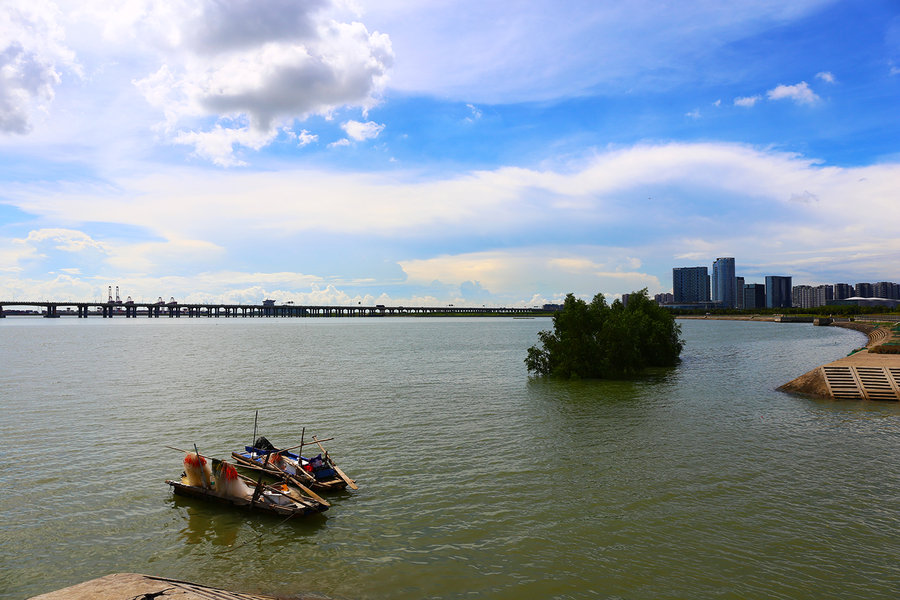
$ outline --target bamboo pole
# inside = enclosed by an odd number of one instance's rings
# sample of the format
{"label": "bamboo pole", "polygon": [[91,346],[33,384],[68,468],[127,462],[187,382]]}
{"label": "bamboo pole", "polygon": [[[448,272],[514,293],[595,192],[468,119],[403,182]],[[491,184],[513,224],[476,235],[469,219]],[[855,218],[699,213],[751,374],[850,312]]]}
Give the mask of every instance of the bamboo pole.
{"label": "bamboo pole", "polygon": [[[317,437],[313,435],[313,439],[324,454],[326,462],[331,464],[332,467],[341,479],[345,481],[350,488],[355,490],[359,489],[356,483],[345,474],[328,455],[328,453],[321,444]],[[321,440],[325,442],[329,440]]]}

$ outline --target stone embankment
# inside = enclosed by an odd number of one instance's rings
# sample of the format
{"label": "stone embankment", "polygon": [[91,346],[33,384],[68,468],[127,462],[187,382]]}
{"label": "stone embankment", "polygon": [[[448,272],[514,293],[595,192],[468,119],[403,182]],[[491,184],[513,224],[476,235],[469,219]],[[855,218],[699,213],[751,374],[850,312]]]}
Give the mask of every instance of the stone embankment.
{"label": "stone embankment", "polygon": [[819,367],[778,388],[778,390],[790,393],[823,398],[844,399],[862,399],[900,401],[900,354],[872,354],[867,350],[886,341],[892,336],[889,329],[858,322],[835,322],[831,325],[856,330],[865,333],[869,338],[866,347],[846,357]]}

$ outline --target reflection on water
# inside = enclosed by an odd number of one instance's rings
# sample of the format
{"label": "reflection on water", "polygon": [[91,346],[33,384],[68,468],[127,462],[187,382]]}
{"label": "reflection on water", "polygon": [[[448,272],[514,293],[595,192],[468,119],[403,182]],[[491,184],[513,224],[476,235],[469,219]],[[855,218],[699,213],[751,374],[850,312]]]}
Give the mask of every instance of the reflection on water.
{"label": "reflection on water", "polygon": [[[29,495],[1,494],[0,598],[19,599],[112,572],[142,572],[246,591],[286,595],[308,593],[359,599],[482,598],[744,598],[895,597],[900,549],[900,460],[900,404],[822,401],[791,397],[774,391],[777,386],[862,344],[858,332],[791,324],[685,320],[683,363],[626,382],[550,381],[528,378],[522,359],[550,320],[474,319],[334,319],[26,320],[9,318],[0,323],[1,436],[16,455],[0,473],[4,489],[29,481]],[[251,441],[254,410],[260,409],[260,433],[281,446],[299,443],[299,433],[337,438],[327,446],[361,489],[330,496],[333,505],[324,515],[287,520],[175,496],[163,480],[180,474],[182,455],[162,446],[200,447],[204,454],[223,458]]]}
{"label": "reflection on water", "polygon": [[285,528],[290,535],[297,536],[314,535],[324,527],[328,512],[286,517],[261,513],[254,513],[246,509],[212,503],[203,500],[181,496],[173,493],[168,502],[173,508],[177,508],[183,524],[179,533],[186,544],[192,545],[196,544],[232,547],[246,543],[248,539],[270,532],[278,528]]}
{"label": "reflection on water", "polygon": [[179,532],[187,544],[198,544],[202,542],[208,542],[214,545],[225,546],[234,546],[240,527],[240,522],[223,514],[214,514],[208,508],[197,506],[203,501],[186,498],[173,494],[171,503],[176,507],[185,509],[179,513],[186,514],[186,522]]}

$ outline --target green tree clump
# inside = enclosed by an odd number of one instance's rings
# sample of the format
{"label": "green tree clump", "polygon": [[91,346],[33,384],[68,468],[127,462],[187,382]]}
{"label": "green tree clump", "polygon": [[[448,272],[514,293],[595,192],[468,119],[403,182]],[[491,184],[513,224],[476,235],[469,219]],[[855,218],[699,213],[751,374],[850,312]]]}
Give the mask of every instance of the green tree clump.
{"label": "green tree clump", "polygon": [[609,306],[602,294],[597,294],[589,304],[571,294],[567,295],[562,310],[553,315],[553,331],[543,331],[538,334],[542,347],[532,345],[525,360],[528,371],[539,375],[566,378],[619,378],[632,376],[647,367],[672,366],[678,363],[683,344],[680,327],[669,312],[650,299],[646,288],[629,296],[627,307],[617,299]]}

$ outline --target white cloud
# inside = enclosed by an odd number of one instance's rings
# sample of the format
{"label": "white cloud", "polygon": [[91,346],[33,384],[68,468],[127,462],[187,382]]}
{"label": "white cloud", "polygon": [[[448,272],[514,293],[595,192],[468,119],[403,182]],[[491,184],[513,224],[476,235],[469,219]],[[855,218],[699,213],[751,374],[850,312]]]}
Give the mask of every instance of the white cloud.
{"label": "white cloud", "polygon": [[754,106],[761,98],[758,94],[753,96],[745,97],[739,97],[734,99],[734,105],[749,108]]}
{"label": "white cloud", "polygon": [[556,248],[552,247],[528,247],[509,250],[494,250],[436,257],[428,259],[404,261],[400,263],[412,283],[427,283],[435,280],[456,285],[476,283],[478,287],[513,295],[523,299],[538,290],[552,289],[579,294],[594,294],[600,291],[617,294],[638,290],[646,286],[657,289],[662,285],[655,276],[637,271],[641,262],[628,257],[624,249],[597,247]]}
{"label": "white cloud", "polygon": [[386,125],[378,124],[372,121],[366,122],[362,122],[351,120],[340,125],[350,138],[356,141],[362,141],[377,138]]}
{"label": "white cloud", "polygon": [[67,229],[54,228],[35,230],[31,231],[25,239],[19,241],[25,244],[38,244],[49,241],[54,243],[57,250],[76,253],[86,250],[97,250],[104,253],[109,251],[109,247],[106,243],[94,240],[88,235],[80,231]]}
{"label": "white cloud", "polygon": [[[609,223],[653,214],[651,207],[673,208],[672,198],[664,194],[646,202],[648,187],[660,186],[686,201],[695,202],[696,191],[715,190],[714,196],[731,195],[778,204],[787,201],[792,194],[812,193],[821,200],[817,215],[844,214],[848,201],[858,207],[900,217],[892,193],[899,175],[897,165],[886,164],[863,168],[843,169],[819,167],[811,159],[732,144],[701,143],[690,144],[644,145],[599,154],[563,171],[537,170],[510,167],[433,180],[422,180],[420,174],[398,172],[383,175],[321,172],[302,170],[251,173],[225,172],[211,180],[205,172],[186,169],[163,170],[138,179],[120,179],[105,187],[21,185],[5,190],[7,201],[25,212],[61,222],[115,222],[148,229],[166,239],[200,239],[230,231],[242,236],[261,231],[287,232],[312,231],[393,235],[419,233],[426,226],[441,232],[448,227],[460,227],[472,234],[505,231],[551,219],[553,223]],[[262,211],[247,198],[265,198],[269,210]],[[112,202],[118,210],[107,210]]]}
{"label": "white cloud", "polygon": [[828,83],[835,83],[836,79],[832,73],[827,71],[823,71],[816,74],[816,78],[817,78]]}
{"label": "white cloud", "polygon": [[693,119],[697,119],[701,118],[701,114],[699,108],[695,108],[695,109],[685,114],[685,116]]}
{"label": "white cloud", "polygon": [[3,300],[26,301],[38,301],[46,299],[65,301],[88,300],[105,300],[106,287],[69,273],[60,273],[51,278],[30,278],[19,275],[7,276],[0,269],[0,288],[4,293]]}
{"label": "white cloud", "polygon": [[172,237],[159,241],[115,244],[109,250],[109,256],[105,263],[117,272],[125,274],[157,273],[176,268],[188,257],[195,267],[209,263],[224,256],[225,250],[220,246],[209,241]]}
{"label": "white cloud", "polygon": [[366,22],[376,29],[389,32],[399,59],[391,78],[391,87],[407,92],[432,94],[474,103],[509,103],[580,95],[593,90],[658,89],[671,81],[660,73],[684,74],[686,67],[713,56],[733,42],[746,39],[809,14],[827,4],[829,0],[766,1],[722,4],[714,2],[670,3],[648,0],[599,4],[594,0],[571,0],[562,11],[558,2],[534,1],[516,3],[513,11],[507,3],[470,0],[411,2],[404,0],[354,0],[363,10]]}
{"label": "white cloud", "polygon": [[296,138],[300,147],[303,147],[318,141],[318,136],[309,132],[305,129],[300,132],[301,133],[296,135]]}
{"label": "white cloud", "polygon": [[[156,72],[134,82],[147,100],[165,113],[168,131],[176,131],[174,139],[195,144],[198,154],[225,166],[241,163],[230,155],[230,149],[237,145],[257,149],[274,139],[277,123],[319,114],[324,116],[343,106],[373,106],[394,58],[389,37],[381,33],[370,33],[361,22],[340,22],[331,17],[336,8],[331,0],[318,0],[314,2],[233,0],[229,2],[184,0],[162,4],[149,4],[136,30],[147,39],[157,39],[164,61]],[[242,124],[234,127],[218,121],[214,129],[233,131],[230,135],[202,130],[202,121],[210,117],[226,118]],[[181,129],[192,122],[190,134]]]}
{"label": "white cloud", "polygon": [[[786,256],[797,262],[827,253],[838,263],[873,273],[899,261],[895,223],[900,221],[900,207],[895,200],[900,164],[885,163],[868,167],[836,168],[799,156],[733,144],[697,143],[636,146],[599,153],[555,171],[508,167],[431,180],[418,173],[361,174],[304,170],[263,172],[225,171],[211,179],[206,172],[184,168],[159,171],[138,179],[118,179],[105,186],[19,184],[4,190],[6,202],[39,219],[62,223],[110,223],[142,230],[151,242],[124,244],[70,230],[39,230],[32,238],[30,254],[0,240],[0,268],[9,273],[40,258],[34,253],[56,245],[67,250],[97,248],[104,265],[117,273],[218,272],[235,239],[243,244],[291,253],[309,233],[324,244],[322,254],[348,252],[347,241],[360,237],[374,249],[386,238],[394,248],[402,246],[403,267],[413,283],[437,279],[451,285],[476,281],[495,294],[506,294],[517,279],[546,284],[529,290],[518,285],[520,299],[573,284],[579,276],[594,287],[618,293],[630,291],[644,275],[671,269],[651,264],[651,257],[721,255],[724,246],[747,263],[783,265]],[[486,249],[484,243],[468,245],[470,240],[527,240],[547,247]],[[462,255],[453,253],[463,239],[472,251]],[[600,236],[608,247],[600,251],[588,249]],[[93,272],[81,264],[63,263],[59,266]],[[732,226],[739,213],[740,232]],[[254,199],[266,199],[265,211]],[[331,270],[311,274],[331,277]],[[704,246],[684,240],[703,240]]]}
{"label": "white cloud", "polygon": [[767,92],[767,96],[770,100],[791,99],[797,104],[813,104],[820,99],[809,87],[805,80],[795,85],[779,85]]}
{"label": "white cloud", "polygon": [[277,131],[273,130],[261,132],[248,127],[238,128],[223,127],[218,123],[211,131],[179,131],[172,140],[176,143],[194,146],[194,155],[210,160],[216,164],[223,167],[242,166],[247,164],[234,155],[234,147],[237,145],[257,150],[271,142],[277,136]]}
{"label": "white cloud", "polygon": [[59,11],[55,4],[46,0],[4,0],[0,10],[0,133],[26,134],[32,129],[34,113],[47,110],[54,97],[56,87],[61,83],[62,71],[66,70],[75,75],[80,75],[80,68],[76,62],[74,53],[65,45],[63,31],[59,24]]}

